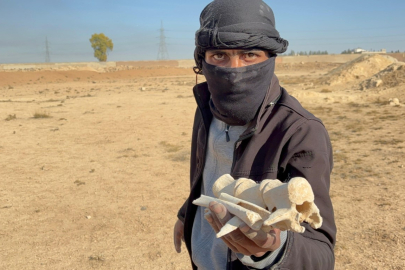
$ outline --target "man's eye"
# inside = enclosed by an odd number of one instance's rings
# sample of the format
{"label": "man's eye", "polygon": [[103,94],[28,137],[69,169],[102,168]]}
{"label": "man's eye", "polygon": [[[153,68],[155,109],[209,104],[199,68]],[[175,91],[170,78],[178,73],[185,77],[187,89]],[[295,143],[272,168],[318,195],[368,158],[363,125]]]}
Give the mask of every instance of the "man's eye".
{"label": "man's eye", "polygon": [[250,52],[245,54],[246,58],[251,59],[256,57],[257,55],[254,53]]}
{"label": "man's eye", "polygon": [[219,60],[223,60],[224,58],[224,54],[216,54],[212,56],[215,58],[213,59]]}

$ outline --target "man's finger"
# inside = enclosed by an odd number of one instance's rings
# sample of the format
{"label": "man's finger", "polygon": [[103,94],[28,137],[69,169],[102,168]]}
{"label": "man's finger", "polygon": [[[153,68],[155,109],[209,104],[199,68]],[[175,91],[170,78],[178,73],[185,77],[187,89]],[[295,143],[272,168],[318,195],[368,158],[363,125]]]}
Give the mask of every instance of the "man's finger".
{"label": "man's finger", "polygon": [[[206,219],[213,229],[215,233],[217,233],[221,230],[220,229],[218,226],[218,222],[215,222],[214,219],[215,218],[217,219],[216,215],[214,215],[211,211],[207,211],[204,216],[205,220]],[[237,253],[241,253],[240,248],[237,247],[228,241],[226,238],[222,237],[221,238],[228,247],[233,251]]]}
{"label": "man's finger", "polygon": [[181,244],[182,236],[178,233],[177,233],[174,238],[174,241],[175,249],[177,253],[181,253]]}
{"label": "man's finger", "polygon": [[237,230],[235,230],[231,232],[227,235],[226,236],[226,237],[231,239],[234,242],[239,242],[247,238],[246,237],[238,228]]}
{"label": "man's finger", "polygon": [[280,241],[279,230],[271,230],[271,231],[267,233],[261,230],[256,231],[256,230],[251,229],[249,226],[245,225],[240,227],[240,231],[248,238],[253,241],[256,245],[262,248],[271,248],[274,250],[278,248]]}
{"label": "man's finger", "polygon": [[209,207],[210,211],[215,214],[213,218],[214,218],[214,221],[218,221],[219,223],[219,228],[223,228],[221,227],[226,224],[232,217],[230,213],[227,210],[225,206],[219,203],[215,202],[210,202]]}
{"label": "man's finger", "polygon": [[174,234],[173,232],[174,239],[174,244],[176,252],[179,253],[181,252],[181,243],[183,239],[184,235],[184,225],[179,219],[174,226]]}
{"label": "man's finger", "polygon": [[216,234],[217,233],[218,233],[220,229],[217,224],[214,220],[214,218],[212,212],[208,211],[208,212],[204,214],[204,217],[211,226]]}

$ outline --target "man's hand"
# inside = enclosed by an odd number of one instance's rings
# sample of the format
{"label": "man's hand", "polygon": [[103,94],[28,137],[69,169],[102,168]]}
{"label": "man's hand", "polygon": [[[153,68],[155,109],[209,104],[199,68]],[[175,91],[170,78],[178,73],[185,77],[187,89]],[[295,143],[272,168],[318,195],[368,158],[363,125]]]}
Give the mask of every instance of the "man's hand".
{"label": "man's hand", "polygon": [[[267,233],[260,230],[259,231],[255,231],[245,224],[238,229],[226,235],[221,238],[232,251],[249,256],[253,255],[257,257],[261,257],[267,252],[276,250],[280,245],[280,229],[274,229]],[[204,216],[217,234],[221,229],[232,216],[222,204],[215,202],[211,202],[209,208],[212,213]]]}
{"label": "man's hand", "polygon": [[181,242],[184,241],[184,225],[182,221],[178,219],[174,227],[174,245],[177,253],[180,253],[181,251]]}

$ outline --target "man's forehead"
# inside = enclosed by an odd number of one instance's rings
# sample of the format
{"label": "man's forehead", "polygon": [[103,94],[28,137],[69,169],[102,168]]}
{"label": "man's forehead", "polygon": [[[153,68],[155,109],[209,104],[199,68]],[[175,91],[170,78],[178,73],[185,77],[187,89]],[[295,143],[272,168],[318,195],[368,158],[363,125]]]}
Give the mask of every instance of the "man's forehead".
{"label": "man's forehead", "polygon": [[234,54],[246,52],[264,52],[265,50],[260,49],[256,48],[252,48],[250,49],[208,49],[207,52],[214,53],[225,53]]}

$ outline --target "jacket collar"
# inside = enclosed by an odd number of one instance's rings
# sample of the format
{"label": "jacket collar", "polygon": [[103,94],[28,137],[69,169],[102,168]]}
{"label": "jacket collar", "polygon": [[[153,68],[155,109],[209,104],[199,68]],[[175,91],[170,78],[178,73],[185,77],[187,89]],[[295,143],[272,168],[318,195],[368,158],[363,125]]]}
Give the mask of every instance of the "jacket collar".
{"label": "jacket collar", "polygon": [[213,116],[210,109],[209,104],[210,97],[210,93],[208,90],[208,85],[205,81],[204,83],[196,84],[193,89],[194,96],[198,107],[199,108],[202,115],[203,121],[206,128],[207,133],[208,132]]}

